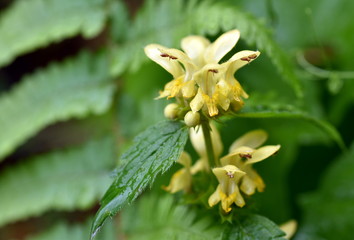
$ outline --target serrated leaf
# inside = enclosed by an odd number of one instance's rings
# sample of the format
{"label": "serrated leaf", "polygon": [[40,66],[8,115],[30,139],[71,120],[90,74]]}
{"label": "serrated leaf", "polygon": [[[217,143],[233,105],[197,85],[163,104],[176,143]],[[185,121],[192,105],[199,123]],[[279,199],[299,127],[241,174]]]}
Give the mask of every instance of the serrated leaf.
{"label": "serrated leaf", "polygon": [[338,239],[349,240],[353,238],[353,234],[354,198],[353,181],[354,183],[354,144],[352,144],[350,150],[334,161],[325,174],[321,182],[319,190],[301,197],[300,202],[305,213],[304,216],[304,222],[297,235],[297,239],[307,240],[318,239],[334,240]]}
{"label": "serrated leaf", "polygon": [[45,154],[45,155],[26,160],[13,167],[6,169],[0,173],[0,226],[21,219],[32,216],[36,216],[50,210],[64,210],[85,209],[91,206],[103,195],[105,188],[109,186],[110,181],[109,174],[109,170],[115,162],[113,141],[110,137],[98,140],[89,142],[81,147]]}
{"label": "serrated leaf", "polygon": [[120,159],[125,164],[117,169],[117,176],[112,184],[105,194],[101,202],[101,206],[96,215],[91,230],[91,238],[93,239],[108,217],[112,217],[124,206],[132,202],[148,185],[153,183],[157,175],[163,173],[173,165],[178,159],[185,146],[188,134],[188,130],[181,122],[171,121],[166,121],[154,125],[143,132],[134,139],[134,143]]}
{"label": "serrated leaf", "polygon": [[217,34],[221,31],[227,31],[237,27],[241,32],[241,38],[249,44],[254,45],[262,52],[264,52],[268,55],[283,77],[293,88],[298,96],[302,96],[301,84],[294,70],[294,66],[286,54],[274,40],[272,35],[268,28],[252,15],[237,8],[233,5],[214,3],[210,1],[199,2],[193,1],[174,0],[164,1],[149,0],[135,18],[131,28],[117,48],[113,56],[112,74],[117,75],[129,68],[130,70],[134,70],[138,68],[142,62],[148,59],[141,50],[143,46],[152,43],[158,43],[170,47],[180,47],[180,39],[190,34],[209,35],[213,35]]}
{"label": "serrated leaf", "polygon": [[[89,239],[90,221],[80,224],[71,224],[64,222],[60,222],[46,230],[36,235],[26,238],[26,240],[85,240]],[[115,226],[111,223],[109,227],[108,225],[98,236],[97,240],[117,240]]]}
{"label": "serrated leaf", "polygon": [[327,133],[338,145],[344,151],[346,148],[345,144],[341,136],[334,126],[327,122],[323,120],[313,117],[291,105],[263,105],[259,104],[254,106],[250,105],[245,107],[238,113],[233,116],[244,118],[289,118],[303,120],[308,122],[318,127],[323,131]]}
{"label": "serrated leaf", "polygon": [[191,240],[213,240],[220,239],[221,234],[224,229],[224,226],[215,224],[212,218],[203,216],[198,216],[196,211],[192,207],[184,205],[180,205],[176,203],[171,195],[160,196],[152,195],[145,196],[135,204],[130,207],[123,210],[122,215],[122,230],[129,240],[154,240],[158,239]]}
{"label": "serrated leaf", "polygon": [[66,61],[62,63],[55,63],[46,68],[24,78],[21,82],[10,91],[0,96],[0,160],[10,153],[27,139],[43,128],[52,123],[60,120],[64,120],[74,117],[80,118],[84,117],[90,113],[101,114],[107,110],[110,105],[113,93],[115,88],[108,74],[107,65],[107,58],[103,55],[95,55],[84,52],[77,57]]}
{"label": "serrated leaf", "polygon": [[256,240],[265,239],[280,240],[284,240],[285,233],[279,229],[277,225],[265,217],[253,214],[250,214],[245,216],[241,217],[237,220],[224,231],[222,238],[222,240]]}
{"label": "serrated leaf", "polygon": [[17,0],[1,15],[0,20],[0,67],[12,61],[15,57],[30,51],[49,44],[80,33],[87,38],[95,36],[103,29],[106,17],[105,8],[106,0],[77,0],[73,1],[69,0]]}

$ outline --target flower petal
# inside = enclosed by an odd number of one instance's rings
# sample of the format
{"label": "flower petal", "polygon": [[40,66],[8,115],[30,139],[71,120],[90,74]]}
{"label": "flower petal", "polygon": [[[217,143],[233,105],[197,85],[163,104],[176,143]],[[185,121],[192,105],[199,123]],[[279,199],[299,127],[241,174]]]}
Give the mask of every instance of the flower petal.
{"label": "flower petal", "polygon": [[255,150],[255,149],[246,146],[242,146],[235,149],[227,155],[222,158],[221,157],[221,161],[222,165],[227,165],[229,164],[234,165],[238,165],[231,159],[235,159],[235,157],[241,158],[240,157],[241,154],[245,155],[249,154],[252,155]]}
{"label": "flower petal", "polygon": [[[225,165],[227,166],[216,168],[215,168],[212,170],[214,174],[217,178],[220,184],[222,185],[227,182],[231,180],[237,182],[243,175],[247,174],[246,173],[240,170],[240,169],[233,165]],[[222,189],[226,192],[228,190],[224,189]]]}
{"label": "flower petal", "polygon": [[215,205],[219,202],[220,202],[221,198],[219,193],[220,191],[220,186],[218,186],[215,192],[209,197],[208,202],[209,206],[212,207]]}
{"label": "flower petal", "polygon": [[199,111],[203,106],[204,104],[203,94],[201,89],[199,88],[197,93],[193,100],[190,102],[190,106],[192,111],[195,112]]}
{"label": "flower petal", "polygon": [[209,172],[210,170],[210,168],[209,163],[207,158],[202,158],[198,160],[197,161],[193,166],[192,166],[190,170],[192,175],[196,174],[197,172],[204,171]]}
{"label": "flower petal", "polygon": [[223,64],[228,65],[228,70],[226,76],[226,78],[232,78],[237,70],[256,59],[260,54],[260,52],[259,51],[254,51],[246,50],[238,52],[231,57],[228,61]]}
{"label": "flower petal", "polygon": [[217,88],[216,92],[213,97],[213,98],[217,100],[216,101],[221,108],[225,111],[227,111],[229,109],[230,103],[230,99],[226,97],[226,96],[222,94],[220,90],[219,90],[217,85]]}
{"label": "flower petal", "polygon": [[295,234],[297,227],[297,222],[294,220],[288,220],[290,221],[286,222],[279,226],[282,231],[286,233],[286,236],[284,236],[285,239],[289,239]]}
{"label": "flower petal", "polygon": [[253,195],[255,193],[256,185],[248,175],[245,175],[242,179],[241,185],[240,187],[242,192],[243,192],[248,195]]}
{"label": "flower petal", "polygon": [[217,107],[217,105],[215,99],[212,98],[205,94],[203,94],[203,98],[208,110],[209,116],[212,117],[217,115],[219,111]]}
{"label": "flower petal", "polygon": [[249,165],[247,165],[245,170],[247,175],[253,182],[256,186],[256,187],[259,192],[263,192],[265,188],[265,185],[263,180],[257,172]]}
{"label": "flower petal", "polygon": [[223,34],[213,43],[206,49],[204,57],[205,61],[209,63],[217,63],[234,47],[238,40],[240,36],[240,34],[239,30],[233,30],[227,32]]}
{"label": "flower petal", "polygon": [[229,197],[232,202],[233,202],[238,206],[242,208],[245,204],[245,202],[237,186],[236,186],[233,192]]}
{"label": "flower petal", "polygon": [[204,94],[208,94],[211,97],[213,95],[216,86],[221,74],[224,72],[225,68],[226,67],[219,64],[207,64],[201,69],[194,74],[194,79],[199,86],[202,90]]}
{"label": "flower petal", "polygon": [[167,48],[163,49],[160,49],[161,53],[168,55],[169,57],[165,57],[167,58],[171,58],[171,57],[176,58],[170,61],[174,62],[172,61],[178,61],[184,65],[185,71],[186,72],[184,81],[188,81],[192,79],[193,73],[196,71],[197,67],[189,57],[183,52],[177,49],[171,49],[173,48],[168,49]]}
{"label": "flower petal", "polygon": [[146,55],[152,60],[158,64],[171,74],[172,74],[174,78],[177,78],[185,73],[181,65],[176,61],[171,60],[167,57],[161,57],[161,53],[162,54],[160,50],[163,50],[168,49],[160,45],[156,44],[149,44],[151,45],[147,45],[144,49]]}
{"label": "flower petal", "polygon": [[[194,148],[197,152],[202,158],[207,158],[207,154],[205,144],[203,132],[201,128],[197,129],[191,128],[190,131],[190,136],[191,142]],[[211,130],[210,134],[214,152],[216,158],[220,158],[219,157],[223,150],[223,147],[219,133],[216,127],[212,124],[210,124]]]}
{"label": "flower petal", "polygon": [[277,152],[280,148],[280,145],[268,145],[270,146],[265,146],[258,149],[253,152],[252,157],[253,158],[249,158],[245,163],[246,165],[251,164],[262,161],[263,160],[271,156]]}
{"label": "flower petal", "polygon": [[182,95],[186,98],[190,98],[194,96],[195,96],[196,90],[195,86],[195,82],[194,80],[190,80],[186,82],[185,82],[184,86],[182,88]]}
{"label": "flower petal", "polygon": [[189,169],[191,166],[192,161],[190,156],[187,152],[183,151],[180,157],[177,161],[178,163],[182,165],[186,168]]}
{"label": "flower petal", "polygon": [[190,172],[187,169],[183,168],[179,170],[171,177],[170,184],[166,187],[164,187],[164,190],[173,193],[183,190],[185,191],[189,191],[191,187],[191,182],[192,180]]}
{"label": "flower petal", "polygon": [[230,148],[230,153],[234,151],[238,148],[242,146],[246,146],[252,148],[256,148],[263,144],[266,140],[268,136],[268,134],[263,130],[254,130],[245,134],[234,141]]}
{"label": "flower petal", "polygon": [[183,50],[188,56],[190,58],[198,65],[200,66],[203,64],[202,60],[203,54],[207,46],[210,45],[210,41],[207,39],[201,36],[189,36],[184,38],[183,38],[181,42],[181,46]]}

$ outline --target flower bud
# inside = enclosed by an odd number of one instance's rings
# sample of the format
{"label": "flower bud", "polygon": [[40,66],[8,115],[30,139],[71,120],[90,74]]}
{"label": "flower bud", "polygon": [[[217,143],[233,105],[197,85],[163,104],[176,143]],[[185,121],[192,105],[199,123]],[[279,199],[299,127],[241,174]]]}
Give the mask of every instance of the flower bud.
{"label": "flower bud", "polygon": [[179,105],[175,103],[170,103],[172,104],[169,104],[165,107],[164,112],[165,117],[169,119],[176,119],[178,116],[179,112],[178,107],[179,109]]}
{"label": "flower bud", "polygon": [[184,118],[185,124],[190,127],[194,127],[200,123],[200,114],[198,112],[194,112],[191,111],[187,112],[187,113]]}

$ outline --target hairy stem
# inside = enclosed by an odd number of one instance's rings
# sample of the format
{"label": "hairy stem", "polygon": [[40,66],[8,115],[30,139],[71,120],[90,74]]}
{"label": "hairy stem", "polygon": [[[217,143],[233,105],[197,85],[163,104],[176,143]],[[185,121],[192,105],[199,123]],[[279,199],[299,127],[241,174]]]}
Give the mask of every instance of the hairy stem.
{"label": "hairy stem", "polygon": [[208,158],[209,164],[212,167],[216,167],[220,164],[218,164],[218,159],[215,158],[214,150],[213,148],[210,131],[211,131],[209,124],[209,121],[205,120],[207,121],[202,121],[202,123],[201,123],[204,139],[206,150]]}

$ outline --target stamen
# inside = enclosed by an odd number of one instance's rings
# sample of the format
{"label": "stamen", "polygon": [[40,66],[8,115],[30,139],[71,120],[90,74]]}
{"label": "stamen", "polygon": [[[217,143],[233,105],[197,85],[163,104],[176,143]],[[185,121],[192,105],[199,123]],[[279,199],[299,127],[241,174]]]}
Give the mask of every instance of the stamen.
{"label": "stamen", "polygon": [[240,153],[239,155],[243,161],[244,160],[251,159],[252,157],[252,155],[250,154],[244,154]]}
{"label": "stamen", "polygon": [[218,70],[216,69],[209,69],[208,72],[217,73],[218,73]]}
{"label": "stamen", "polygon": [[230,178],[234,178],[234,176],[232,172],[226,172],[226,175]]}
{"label": "stamen", "polygon": [[257,54],[253,54],[248,56],[249,59],[253,59],[257,58]]}
{"label": "stamen", "polygon": [[176,60],[177,58],[177,57],[164,53],[160,54],[161,57],[168,57],[169,59]]}
{"label": "stamen", "polygon": [[247,61],[248,63],[251,59],[248,57],[242,57],[241,60],[243,61]]}
{"label": "stamen", "polygon": [[257,54],[252,54],[246,57],[242,57],[241,60],[244,61],[250,62],[252,60],[257,58]]}

